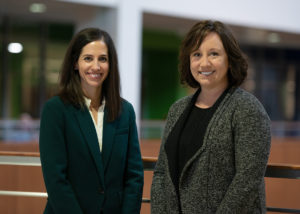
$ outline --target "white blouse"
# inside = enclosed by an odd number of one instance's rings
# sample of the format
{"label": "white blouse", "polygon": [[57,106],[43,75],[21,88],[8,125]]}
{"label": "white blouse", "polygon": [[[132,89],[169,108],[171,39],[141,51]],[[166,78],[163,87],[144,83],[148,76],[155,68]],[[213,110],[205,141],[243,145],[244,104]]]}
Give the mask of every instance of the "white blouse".
{"label": "white blouse", "polygon": [[90,107],[91,100],[85,97],[85,103],[88,108],[89,111],[92,118],[97,135],[98,139],[99,146],[100,148],[100,152],[102,151],[102,147],[103,129],[103,124],[104,114],[105,100],[104,98],[98,110],[97,119],[97,124],[95,121],[93,117],[92,112],[89,107]]}

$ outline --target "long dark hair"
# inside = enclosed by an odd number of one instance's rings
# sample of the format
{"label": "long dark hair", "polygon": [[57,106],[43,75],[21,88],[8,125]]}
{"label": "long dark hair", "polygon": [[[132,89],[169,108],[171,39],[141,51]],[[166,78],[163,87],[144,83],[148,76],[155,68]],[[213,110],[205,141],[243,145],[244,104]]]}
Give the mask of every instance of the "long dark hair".
{"label": "long dark hair", "polygon": [[183,41],[181,45],[179,59],[179,70],[181,78],[181,83],[185,84],[185,83],[194,88],[199,88],[200,85],[193,77],[190,70],[190,55],[194,50],[198,49],[204,39],[208,33],[213,32],[217,33],[219,35],[222,42],[228,58],[229,67],[228,74],[229,86],[238,86],[242,84],[245,79],[247,75],[248,64],[236,40],[231,32],[227,26],[221,22],[217,21],[205,20],[197,23],[193,26],[187,34]]}
{"label": "long dark hair", "polygon": [[70,43],[66,53],[64,59],[60,73],[60,79],[59,83],[60,87],[60,90],[58,94],[64,102],[67,102],[72,104],[79,108],[84,108],[85,104],[80,78],[79,71],[75,69],[75,65],[79,57],[84,46],[91,42],[99,40],[103,41],[106,45],[108,50],[109,66],[109,70],[107,78],[104,81],[102,87],[102,97],[100,97],[100,101],[104,97],[106,102],[106,106],[108,110],[108,120],[113,121],[119,116],[121,107],[120,86],[120,81],[117,55],[113,41],[108,33],[100,29],[96,28],[86,28],[77,33],[73,38]]}

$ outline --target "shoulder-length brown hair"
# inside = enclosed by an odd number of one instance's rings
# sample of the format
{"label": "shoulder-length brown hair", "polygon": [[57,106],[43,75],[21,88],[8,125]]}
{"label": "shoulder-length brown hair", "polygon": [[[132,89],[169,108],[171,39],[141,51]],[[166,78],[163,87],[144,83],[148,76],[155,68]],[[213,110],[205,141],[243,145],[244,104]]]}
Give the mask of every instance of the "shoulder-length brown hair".
{"label": "shoulder-length brown hair", "polygon": [[108,33],[100,29],[94,28],[86,28],[77,33],[73,38],[70,43],[64,58],[63,64],[60,73],[60,79],[59,83],[60,87],[60,90],[58,94],[64,102],[67,102],[72,104],[79,108],[84,108],[85,104],[80,78],[79,71],[75,67],[77,61],[79,57],[84,46],[91,42],[99,40],[104,41],[107,47],[108,51],[109,70],[107,78],[104,81],[102,87],[102,97],[100,97],[100,101],[104,97],[106,102],[106,106],[108,110],[108,120],[113,121],[119,116],[121,107],[120,86],[120,79],[119,75],[117,54],[115,48],[113,41]]}
{"label": "shoulder-length brown hair", "polygon": [[225,50],[228,57],[228,61],[229,67],[228,74],[229,86],[240,86],[246,78],[247,74],[248,64],[236,40],[227,26],[222,23],[218,21],[205,20],[197,23],[192,27],[185,37],[181,45],[179,56],[179,65],[180,79],[182,84],[188,84],[190,87],[197,88],[201,87],[197,81],[193,77],[191,73],[190,66],[190,54],[194,51],[199,48],[204,39],[210,32],[214,32],[218,34],[223,44]]}

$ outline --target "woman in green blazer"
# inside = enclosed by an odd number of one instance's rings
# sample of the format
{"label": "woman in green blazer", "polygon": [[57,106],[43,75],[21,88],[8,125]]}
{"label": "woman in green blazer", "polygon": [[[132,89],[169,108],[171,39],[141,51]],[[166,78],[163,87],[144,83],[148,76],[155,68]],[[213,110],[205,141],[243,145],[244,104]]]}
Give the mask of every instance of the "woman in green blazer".
{"label": "woman in green blazer", "polygon": [[44,106],[41,119],[40,134],[40,154],[44,179],[48,195],[48,200],[44,213],[67,214],[140,214],[143,185],[143,169],[133,106],[120,97],[120,88],[117,56],[112,39],[105,31],[93,28],[87,28],[77,33],[72,40],[65,56],[60,76],[60,90],[57,96],[50,99]]}

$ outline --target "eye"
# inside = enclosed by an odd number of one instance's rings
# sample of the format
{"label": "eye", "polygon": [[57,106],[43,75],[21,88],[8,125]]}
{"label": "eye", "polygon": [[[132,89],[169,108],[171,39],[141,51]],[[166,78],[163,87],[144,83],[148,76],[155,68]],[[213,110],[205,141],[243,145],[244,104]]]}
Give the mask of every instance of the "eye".
{"label": "eye", "polygon": [[202,55],[198,52],[195,52],[191,55],[194,57],[200,57]]}
{"label": "eye", "polygon": [[99,61],[102,62],[107,62],[108,60],[109,59],[105,56],[101,56],[100,58],[99,56]]}
{"label": "eye", "polygon": [[93,60],[92,57],[88,56],[86,56],[82,59],[85,61],[89,62]]}
{"label": "eye", "polygon": [[220,54],[217,52],[211,52],[210,55],[213,56],[218,56]]}

